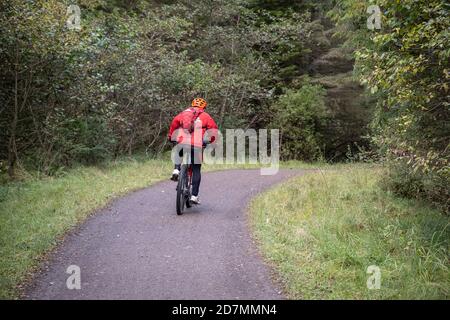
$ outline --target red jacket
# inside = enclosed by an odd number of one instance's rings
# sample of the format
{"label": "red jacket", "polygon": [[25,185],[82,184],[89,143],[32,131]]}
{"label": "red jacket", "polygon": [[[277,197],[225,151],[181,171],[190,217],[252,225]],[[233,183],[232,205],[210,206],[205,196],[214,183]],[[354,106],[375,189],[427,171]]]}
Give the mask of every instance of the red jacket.
{"label": "red jacket", "polygon": [[186,141],[191,141],[190,144],[195,147],[202,147],[203,143],[203,139],[207,130],[208,130],[208,134],[209,142],[215,142],[218,132],[218,128],[215,122],[211,116],[207,113],[203,111],[199,114],[195,122],[194,128],[194,132],[190,133],[183,129],[183,112],[193,112],[188,108],[174,117],[170,126],[168,137],[170,141],[176,141],[179,143],[186,144]]}

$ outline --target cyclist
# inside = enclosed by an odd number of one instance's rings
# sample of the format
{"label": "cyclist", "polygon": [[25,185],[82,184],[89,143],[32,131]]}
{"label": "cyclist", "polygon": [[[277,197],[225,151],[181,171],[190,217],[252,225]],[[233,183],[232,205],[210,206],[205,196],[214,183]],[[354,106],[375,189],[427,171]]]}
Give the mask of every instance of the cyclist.
{"label": "cyclist", "polygon": [[[207,143],[213,143],[217,135],[217,126],[214,120],[209,114],[204,111],[208,103],[202,98],[195,98],[192,102],[190,107],[175,116],[171,123],[168,136],[170,141],[187,146],[191,149],[192,177],[192,195],[190,201],[195,204],[199,204],[199,188],[201,180],[201,167],[203,152],[203,146]],[[171,180],[177,181],[180,171],[180,164],[176,164],[172,174]],[[204,136],[208,129],[208,137]],[[181,149],[180,156],[182,156],[183,149]]]}

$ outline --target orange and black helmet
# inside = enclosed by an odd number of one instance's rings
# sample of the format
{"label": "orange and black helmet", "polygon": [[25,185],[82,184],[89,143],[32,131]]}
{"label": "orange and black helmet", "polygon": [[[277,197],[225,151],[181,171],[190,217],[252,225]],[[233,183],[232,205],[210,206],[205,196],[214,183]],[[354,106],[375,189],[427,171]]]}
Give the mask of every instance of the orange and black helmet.
{"label": "orange and black helmet", "polygon": [[197,107],[202,109],[206,108],[207,104],[207,102],[202,98],[195,98],[192,102],[192,107]]}

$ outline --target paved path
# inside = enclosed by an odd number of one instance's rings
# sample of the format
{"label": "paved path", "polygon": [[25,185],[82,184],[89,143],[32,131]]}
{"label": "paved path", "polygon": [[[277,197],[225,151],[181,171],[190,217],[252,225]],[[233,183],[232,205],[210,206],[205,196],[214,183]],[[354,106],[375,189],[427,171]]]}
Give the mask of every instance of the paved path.
{"label": "paved path", "polygon": [[[25,298],[32,299],[282,299],[278,286],[272,281],[268,267],[262,262],[249,233],[245,212],[250,198],[264,189],[287,178],[304,173],[300,170],[282,170],[274,176],[261,176],[258,170],[231,170],[203,174],[200,193],[203,204],[189,209],[183,216],[177,216],[175,210],[175,182],[162,182],[119,199],[97,213],[69,235],[44,266],[42,271],[28,288]],[[66,270],[69,265],[78,265],[81,270],[81,290],[69,290],[66,286]]]}

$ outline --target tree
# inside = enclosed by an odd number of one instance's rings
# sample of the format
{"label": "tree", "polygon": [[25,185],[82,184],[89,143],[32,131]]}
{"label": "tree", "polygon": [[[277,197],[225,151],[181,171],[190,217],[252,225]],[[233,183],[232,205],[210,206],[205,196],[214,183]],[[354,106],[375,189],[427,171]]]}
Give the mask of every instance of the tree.
{"label": "tree", "polygon": [[449,209],[450,190],[449,149],[450,138],[449,77],[450,46],[449,34],[450,22],[448,18],[449,8],[445,2],[440,0],[420,1],[407,0],[403,1],[377,1],[383,14],[381,32],[373,32],[366,29],[365,22],[367,15],[365,11],[370,1],[354,0],[356,1],[342,1],[335,10],[340,25],[348,28],[352,43],[356,48],[356,66],[361,80],[377,98],[378,105],[373,127],[376,134],[374,139],[391,165],[392,188],[402,194],[417,197],[424,197]]}

